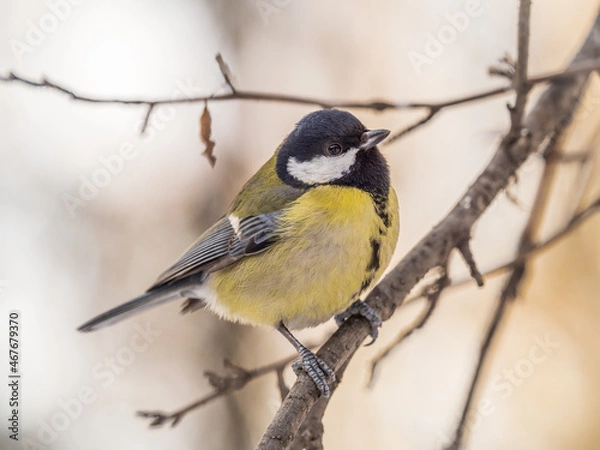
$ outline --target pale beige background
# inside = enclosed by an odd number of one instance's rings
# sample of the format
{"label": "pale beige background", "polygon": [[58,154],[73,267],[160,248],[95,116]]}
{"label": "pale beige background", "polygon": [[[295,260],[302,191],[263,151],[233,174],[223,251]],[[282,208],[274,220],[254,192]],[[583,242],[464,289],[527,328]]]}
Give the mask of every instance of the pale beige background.
{"label": "pale beige background", "polygon": [[[0,368],[0,447],[64,450],[252,449],[280,403],[273,376],[257,381],[238,394],[219,400],[186,417],[178,427],[152,430],[133,413],[139,409],[174,409],[210,391],[203,370],[220,370],[224,356],[248,368],[291,354],[290,346],[275,332],[223,323],[206,312],[180,318],[177,305],[166,306],[99,333],[81,336],[74,328],[90,316],[142,292],[226,207],[241,185],[268,157],[297,120],[313,108],[276,103],[230,102],[211,105],[218,163],[212,170],[203,157],[197,130],[201,104],[158,109],[146,137],[138,135],[143,108],[75,103],[56,93],[0,83],[0,254],[0,340],[4,341],[7,311],[18,308],[22,316],[22,394],[21,437],[30,444],[16,446],[6,439],[5,365]],[[223,83],[213,56],[222,51],[242,88],[337,99],[441,100],[502,84],[487,76],[487,67],[515,46],[517,1],[481,0],[481,9],[429,64],[416,71],[409,59],[411,52],[423,53],[429,34],[436,35],[449,24],[447,16],[465,11],[465,0],[387,1],[194,1],[88,0],[60,11],[55,30],[44,34],[19,58],[12,48],[45,19],[59,2],[0,0],[0,73],[12,70],[34,78],[47,76],[82,93],[96,96],[157,98],[212,93]],[[512,311],[481,396],[468,449],[598,449],[600,404],[599,312],[600,222],[597,218],[536,260],[523,297]],[[367,363],[419,310],[409,305],[384,326],[378,344],[357,353],[325,417],[326,449],[437,449],[453,431],[486,321],[501,283],[493,281],[481,292],[472,287],[444,297],[432,321],[386,360],[373,390],[365,389]],[[445,111],[433,123],[385,149],[400,198],[402,226],[396,261],[441,218],[491,156],[508,120],[505,97]],[[563,68],[588,31],[598,8],[597,0],[538,0],[533,6],[531,74]],[[476,226],[473,250],[483,270],[510,259],[530,207],[542,164],[533,157],[512,190],[521,203],[518,207],[502,197]],[[122,146],[133,146],[133,157],[84,205],[69,214],[64,195],[77,195],[83,179],[90,179]],[[600,94],[597,81],[586,98],[568,149],[577,151],[593,146]],[[566,169],[545,233],[558,228],[572,208],[573,172]],[[418,117],[418,113],[354,111],[367,126],[399,129]],[[300,334],[303,339],[326,337],[335,328],[330,324]],[[135,333],[149,325],[156,335],[145,347]],[[527,375],[507,382],[506,373],[519,370]],[[466,274],[458,261],[451,272],[456,279]],[[542,340],[550,341],[542,358],[536,346]],[[89,401],[80,407],[75,398],[82,395]],[[258,8],[272,5],[271,15]],[[597,181],[589,196],[599,193]]]}

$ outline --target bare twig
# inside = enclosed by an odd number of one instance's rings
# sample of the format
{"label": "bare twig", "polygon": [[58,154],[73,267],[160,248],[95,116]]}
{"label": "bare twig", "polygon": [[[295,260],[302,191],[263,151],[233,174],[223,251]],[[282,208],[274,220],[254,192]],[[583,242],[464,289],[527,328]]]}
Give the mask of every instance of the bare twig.
{"label": "bare twig", "polygon": [[478,286],[481,287],[485,284],[482,276],[478,268],[471,251],[470,244],[470,238],[465,240],[457,246],[458,251],[459,251],[468,267],[469,268],[471,277],[475,280]]}
{"label": "bare twig", "polygon": [[492,319],[487,330],[481,346],[477,364],[470,385],[467,396],[455,434],[454,440],[445,450],[457,450],[461,449],[466,429],[466,418],[474,399],[476,388],[482,372],[486,358],[499,325],[503,318],[508,304],[508,299],[507,290],[503,289],[501,296],[492,315]]}
{"label": "bare twig", "polygon": [[247,370],[233,364],[225,359],[224,364],[227,373],[223,375],[208,371],[204,373],[208,379],[210,384],[215,388],[212,392],[200,399],[178,410],[171,413],[167,413],[160,411],[138,411],[138,416],[151,419],[150,427],[160,427],[171,421],[171,426],[175,427],[183,418],[188,413],[211,402],[216,399],[242,389],[251,381],[258,378],[273,372],[277,373],[279,381],[279,375],[287,365],[299,357],[295,354],[280,361],[251,370]]}
{"label": "bare twig", "polygon": [[[553,83],[542,93],[535,106],[525,119],[524,125],[529,132],[529,139],[517,139],[509,149],[500,145],[490,163],[446,217],[426,236],[421,240],[369,295],[366,301],[383,320],[388,320],[415,284],[432,268],[446,261],[451,251],[469,235],[472,227],[497,195],[504,189],[516,170],[555,130],[557,121],[569,114],[582,95],[589,76],[583,74],[572,78],[567,82]],[[286,449],[319,397],[318,391],[310,378],[301,372],[257,447],[261,450]],[[364,320],[350,316],[319,350],[318,356],[332,368],[337,369],[348,361],[368,335],[371,327]],[[575,59],[575,63],[600,57],[600,17],[598,17],[585,43]]]}
{"label": "bare twig", "polygon": [[[532,257],[554,244],[575,230],[582,224],[600,210],[600,198],[578,213],[562,228],[557,232],[544,241],[537,243],[531,245],[527,251],[521,253],[513,260],[486,272],[483,276],[486,279],[504,274],[508,271],[513,269]],[[375,379],[376,370],[381,362],[389,355],[394,348],[403,342],[414,332],[423,327],[431,315],[437,303],[437,297],[433,303],[429,290],[432,286],[426,286],[420,293],[406,299],[403,305],[421,299],[425,300],[425,306],[421,313],[411,325],[410,325],[389,344],[372,360],[369,379],[368,383],[368,387],[373,387]],[[445,290],[451,290],[461,288],[472,283],[473,278],[468,278],[445,286]],[[434,284],[440,283],[437,279]]]}
{"label": "bare twig", "polygon": [[[479,356],[462,411],[453,442],[446,448],[450,450],[457,450],[461,448],[466,429],[465,425],[468,413],[473,403],[482,372],[489,355],[489,350],[507,310],[508,302],[516,297],[518,287],[524,275],[526,260],[523,260],[513,268],[508,280],[500,295],[499,299],[481,346]],[[505,143],[515,142],[522,134],[522,121],[530,88],[527,82],[527,71],[529,55],[530,20],[531,0],[520,0],[519,7],[518,36],[518,56],[514,81],[516,93],[515,105],[509,108],[511,120],[511,127],[504,139]],[[540,188],[537,194],[535,203],[527,225],[522,235],[518,253],[526,253],[530,248],[532,241],[531,237],[532,223],[539,224],[538,216],[543,212],[539,205],[544,202],[543,195]],[[545,165],[545,175],[549,166]]]}
{"label": "bare twig", "polygon": [[[482,277],[486,279],[505,274],[509,271],[520,265],[523,261],[528,260],[554,244],[574,231],[586,221],[594,216],[600,209],[600,198],[584,209],[583,209],[558,231],[545,240],[531,245],[528,250],[520,254],[511,261],[496,267],[484,273]],[[431,286],[427,286],[417,294],[410,296],[404,301],[403,306],[418,300],[425,300],[425,306],[421,313],[414,322],[410,325],[401,333],[372,360],[371,369],[368,383],[368,387],[373,387],[375,379],[375,371],[384,358],[388,356],[394,348],[403,342],[414,332],[423,327],[432,314],[434,309],[438,302],[433,303],[428,291]],[[446,285],[444,291],[450,291],[465,287],[473,282],[473,278],[471,277]],[[437,279],[434,283],[438,283]]]}
{"label": "bare twig", "polygon": [[511,116],[511,132],[518,136],[520,132],[528,94],[531,88],[531,85],[528,79],[529,50],[530,32],[531,0],[521,0],[519,4],[518,35],[518,58],[516,63],[514,85],[515,86],[516,98],[514,107],[510,108]]}
{"label": "bare twig", "polygon": [[[513,84],[487,90],[474,94],[458,97],[450,100],[438,102],[397,102],[386,100],[356,101],[336,101],[317,98],[241,90],[233,88],[229,71],[223,72],[223,67],[219,68],[232,92],[218,95],[210,95],[171,99],[143,99],[101,98],[79,94],[72,89],[50,81],[46,77],[38,81],[11,72],[6,76],[0,76],[0,82],[17,83],[38,88],[48,88],[64,94],[76,101],[101,104],[117,104],[148,107],[144,118],[146,127],[153,109],[157,106],[171,104],[188,104],[237,100],[245,100],[290,103],[317,106],[323,108],[346,108],[367,109],[378,111],[409,109],[427,109],[427,115],[416,123],[393,135],[389,142],[410,132],[429,121],[443,109],[490,98],[507,93],[515,89]],[[600,69],[600,59],[594,57],[571,65],[565,71],[546,74],[529,79],[528,84],[532,86],[536,84],[570,78]]]}
{"label": "bare twig", "polygon": [[555,153],[548,157],[546,157],[546,162],[549,164],[572,164],[570,163],[586,164],[592,156],[592,152],[590,150],[572,153]]}
{"label": "bare twig", "polygon": [[488,74],[491,76],[496,76],[504,78],[514,82],[516,71],[516,62],[507,52],[499,61],[498,65],[491,66],[488,70]]}
{"label": "bare twig", "polygon": [[[388,145],[419,127],[427,123],[440,113],[444,109],[486,99],[507,93],[516,88],[513,79],[511,85],[500,88],[493,89],[443,102],[427,103],[412,102],[407,104],[407,108],[424,108],[428,111],[424,117],[413,124],[392,134],[392,136],[386,140],[384,145]],[[600,60],[592,59],[591,60],[573,64],[564,72],[533,77],[527,81],[528,90],[537,84],[551,81],[555,81],[568,78],[578,74],[600,70]],[[505,56],[501,61],[508,62]],[[511,77],[515,76],[514,72]]]}
{"label": "bare twig", "polygon": [[[466,421],[476,395],[477,391],[485,365],[490,356],[490,352],[494,339],[498,339],[498,334],[499,327],[505,317],[510,301],[517,297],[519,288],[526,272],[528,257],[520,257],[512,263],[510,275],[502,290],[483,340],[477,362],[467,395],[455,433],[455,438],[447,450],[457,450],[462,448],[466,430]],[[539,229],[554,178],[555,165],[546,164],[530,217],[521,237],[518,253],[522,255],[532,255],[534,235]],[[564,229],[570,230],[574,229],[574,224],[578,223],[579,219],[576,215]],[[592,205],[591,210],[598,206]]]}
{"label": "bare twig", "polygon": [[233,84],[231,71],[229,67],[222,57],[221,53],[218,53],[215,58],[219,66],[220,71],[226,83],[229,87],[232,93],[236,93],[236,89]]}
{"label": "bare twig", "polygon": [[384,145],[388,145],[392,143],[421,126],[425,124],[434,118],[436,114],[440,112],[445,106],[433,106],[428,108],[428,112],[423,118],[403,129],[398,131],[391,136],[385,141]]}
{"label": "bare twig", "polygon": [[156,103],[149,103],[148,106],[146,113],[143,120],[142,126],[140,131],[143,135],[146,131],[147,127],[149,123],[150,117],[156,105]]}
{"label": "bare twig", "polygon": [[[545,250],[569,234],[591,217],[600,209],[600,198],[589,206],[583,209],[570,220],[565,226],[545,240],[531,245],[528,251],[520,254],[515,258],[509,262],[498,266],[486,272],[482,275],[484,280],[505,274],[521,263],[525,260],[530,258]],[[462,288],[472,283],[473,278],[465,278],[465,279],[454,282],[445,288],[446,291]],[[426,293],[421,292],[407,298],[404,302],[403,305],[422,299],[427,299]]]}
{"label": "bare twig", "polygon": [[[528,258],[524,257],[516,261],[512,265],[510,274],[502,290],[482,345],[476,367],[453,442],[447,449],[460,449],[463,441],[466,429],[466,418],[474,400],[484,367],[490,356],[489,352],[493,342],[497,337],[499,327],[508,309],[508,304],[518,296],[519,289],[526,274]],[[557,126],[548,140],[542,153],[546,161],[532,210],[520,240],[518,252],[521,255],[531,254],[534,247],[534,241],[539,233],[551,196],[552,187],[556,179],[558,167],[553,161],[560,161],[564,155],[556,152],[557,144],[565,132],[573,117],[573,110],[557,122]],[[600,200],[594,203],[581,213],[573,216],[564,230],[571,230],[599,207]],[[585,159],[589,158],[588,152]],[[547,242],[554,241],[550,238]]]}

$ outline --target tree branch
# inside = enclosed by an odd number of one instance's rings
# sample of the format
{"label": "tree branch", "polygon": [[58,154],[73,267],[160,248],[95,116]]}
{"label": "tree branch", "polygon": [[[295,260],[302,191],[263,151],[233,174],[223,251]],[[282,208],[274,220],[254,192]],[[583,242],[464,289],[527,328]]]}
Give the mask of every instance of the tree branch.
{"label": "tree branch", "polygon": [[[352,101],[341,100],[337,101],[318,98],[261,92],[240,90],[234,87],[228,67],[221,57],[221,61],[217,60],[222,75],[226,83],[231,88],[231,93],[171,99],[143,99],[101,98],[80,94],[68,87],[55,83],[44,77],[40,82],[11,72],[6,76],[0,76],[0,82],[22,84],[37,88],[47,88],[65,94],[75,101],[100,104],[117,104],[135,106],[146,106],[146,111],[143,122],[142,133],[146,129],[151,114],[154,108],[161,105],[187,104],[239,100],[277,102],[317,106],[323,108],[345,108],[368,109],[376,111],[411,109],[424,109],[428,111],[425,117],[414,124],[396,133],[386,141],[388,144],[430,121],[443,109],[490,98],[507,93],[515,89],[513,84],[439,102],[396,102],[388,100]],[[600,58],[591,58],[587,60],[579,61],[561,72],[555,72],[531,78],[526,83],[531,86],[541,83],[567,79],[594,71],[600,70]]]}
{"label": "tree branch", "polygon": [[216,399],[242,389],[251,381],[255,379],[274,372],[277,374],[279,387],[284,386],[282,376],[283,369],[294,360],[298,358],[297,354],[274,363],[270,364],[251,370],[247,370],[233,364],[227,360],[224,361],[225,368],[227,373],[223,375],[208,371],[204,375],[209,379],[209,383],[215,388],[212,392],[200,399],[178,410],[171,413],[166,413],[162,411],[139,411],[136,415],[146,418],[151,419],[150,427],[160,427],[171,421],[171,426],[175,427],[183,418],[188,413],[211,402]]}
{"label": "tree branch", "polygon": [[[513,267],[500,295],[490,323],[485,334],[478,359],[462,411],[453,442],[446,448],[450,450],[460,450],[462,446],[466,430],[466,420],[476,396],[477,390],[480,384],[484,367],[491,356],[490,352],[493,342],[499,338],[497,334],[501,323],[505,319],[509,303],[516,298],[527,269],[527,260],[524,259]],[[557,170],[557,166],[553,164],[548,164],[548,160],[555,152],[558,140],[562,137],[566,129],[572,120],[576,104],[572,110],[557,121],[555,129],[549,137],[546,146],[542,151],[546,161],[532,210],[527,223],[522,233],[518,250],[519,254],[527,253],[530,249],[544,217]],[[525,107],[529,88],[526,84],[529,37],[529,28],[531,0],[521,0],[519,14],[519,56],[515,81],[517,96],[515,107],[510,108],[511,116],[511,129],[507,138],[516,138],[521,132],[521,122]]]}
{"label": "tree branch", "polygon": [[[572,112],[582,95],[588,78],[587,74],[580,74],[569,79],[552,82],[523,122],[529,132],[526,139],[520,137],[507,148],[506,143],[501,143],[492,160],[453,209],[428,235],[424,237],[369,295],[366,301],[383,320],[388,320],[413,287],[430,269],[444,263],[453,249],[470,236],[471,228],[498,194],[504,189],[519,167],[555,130],[557,122]],[[257,448],[261,450],[281,450],[288,447],[297,431],[318,399],[319,393],[309,377],[301,373],[262,438]],[[318,355],[331,367],[338,369],[350,359],[370,332],[369,322],[360,317],[353,316],[343,323],[319,351]],[[600,17],[598,17],[590,34],[575,59],[575,63],[600,57]]]}
{"label": "tree branch", "polygon": [[[484,367],[490,357],[490,350],[495,339],[500,339],[497,335],[499,326],[505,317],[509,303],[517,297],[519,289],[526,273],[528,259],[524,258],[514,264],[511,269],[510,274],[501,292],[490,323],[484,337],[479,356],[457,427],[455,433],[455,439],[447,450],[457,450],[461,448],[465,434],[467,417],[475,398],[481,379]],[[551,188],[554,182],[557,169],[556,165],[548,163],[549,158],[556,154],[554,150],[556,146],[552,145],[552,149],[547,151],[546,162],[532,210],[521,237],[517,254],[526,254],[530,252],[534,239],[540,228],[550,197]],[[556,139],[565,129],[567,124],[563,121],[559,134],[555,134]]]}

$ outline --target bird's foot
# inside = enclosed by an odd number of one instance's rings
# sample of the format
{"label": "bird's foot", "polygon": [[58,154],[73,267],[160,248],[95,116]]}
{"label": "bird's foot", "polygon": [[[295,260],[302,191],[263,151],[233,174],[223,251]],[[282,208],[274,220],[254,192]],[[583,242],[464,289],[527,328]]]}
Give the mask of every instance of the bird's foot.
{"label": "bird's foot", "polygon": [[339,327],[348,317],[355,315],[359,315],[367,319],[371,326],[371,332],[370,332],[372,339],[367,345],[368,346],[373,344],[376,340],[378,336],[378,329],[382,326],[382,321],[378,314],[366,303],[360,300],[357,300],[345,311],[335,316],[335,321]]}
{"label": "bird's foot", "polygon": [[292,368],[297,376],[300,371],[304,371],[313,381],[323,397],[328,398],[330,395],[330,388],[327,381],[328,378],[331,382],[336,382],[336,376],[334,371],[320,358],[307,348],[304,348],[299,352],[301,359],[296,361],[292,364]]}

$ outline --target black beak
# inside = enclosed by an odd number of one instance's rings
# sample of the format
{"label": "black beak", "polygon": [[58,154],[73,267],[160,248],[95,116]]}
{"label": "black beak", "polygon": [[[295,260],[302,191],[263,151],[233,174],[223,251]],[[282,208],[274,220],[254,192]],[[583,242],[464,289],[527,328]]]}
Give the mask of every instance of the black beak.
{"label": "black beak", "polygon": [[361,138],[361,142],[358,149],[366,150],[374,147],[383,140],[390,134],[390,130],[382,129],[378,129],[376,130],[369,130],[362,133]]}

